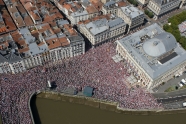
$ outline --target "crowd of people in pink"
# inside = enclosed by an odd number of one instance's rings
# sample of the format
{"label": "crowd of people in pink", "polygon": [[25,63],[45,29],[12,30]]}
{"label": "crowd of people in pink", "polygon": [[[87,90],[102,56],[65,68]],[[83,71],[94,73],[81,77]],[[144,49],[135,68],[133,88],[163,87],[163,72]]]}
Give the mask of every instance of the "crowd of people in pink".
{"label": "crowd of people in pink", "polygon": [[[28,105],[29,98],[32,93],[46,88],[48,80],[55,83],[57,87],[56,87],[55,91],[61,92],[62,91],[69,87],[73,87],[81,91],[84,87],[89,86],[94,88],[94,93],[93,97],[102,100],[118,102],[121,108],[136,109],[151,109],[161,107],[161,106],[154,97],[143,89],[135,87],[131,89],[126,86],[126,79],[129,74],[127,72],[127,68],[125,68],[122,62],[115,63],[112,58],[115,54],[115,47],[113,43],[106,43],[98,47],[90,49],[86,54],[71,58],[54,62],[49,62],[41,66],[36,67],[25,72],[17,74],[1,74],[0,78],[1,82],[0,95],[1,99],[0,103],[0,107],[2,118],[3,123],[10,124],[19,123],[24,124],[28,124],[32,123],[31,118],[29,111],[29,103]],[[44,68],[47,71],[43,71]]]}

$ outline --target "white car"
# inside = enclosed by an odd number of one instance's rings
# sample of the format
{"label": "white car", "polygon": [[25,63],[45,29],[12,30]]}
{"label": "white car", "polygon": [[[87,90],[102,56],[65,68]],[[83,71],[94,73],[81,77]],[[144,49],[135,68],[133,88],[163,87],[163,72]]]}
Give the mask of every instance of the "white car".
{"label": "white car", "polygon": [[186,107],[186,102],[184,102],[183,105],[183,107]]}
{"label": "white car", "polygon": [[186,84],[186,83],[185,79],[183,79],[180,81],[184,84]]}
{"label": "white car", "polygon": [[182,87],[183,87],[183,84],[179,83],[179,86]]}

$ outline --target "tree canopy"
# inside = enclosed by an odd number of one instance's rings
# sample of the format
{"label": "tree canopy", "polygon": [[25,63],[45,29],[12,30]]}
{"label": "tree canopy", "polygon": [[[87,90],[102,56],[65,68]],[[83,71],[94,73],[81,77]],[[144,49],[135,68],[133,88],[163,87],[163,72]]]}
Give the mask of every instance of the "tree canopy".
{"label": "tree canopy", "polygon": [[179,30],[178,27],[179,24],[186,20],[186,11],[183,12],[168,19],[168,23],[170,23],[170,26],[169,24],[165,24],[163,27],[164,30],[172,34],[173,34],[177,41],[178,42],[181,44],[184,49],[186,49],[186,37],[182,36],[181,35]]}
{"label": "tree canopy", "polygon": [[128,2],[129,2],[135,6],[138,6],[138,2],[135,0],[128,0]]}
{"label": "tree canopy", "polygon": [[146,9],[144,11],[146,15],[150,18],[153,18],[154,14]]}

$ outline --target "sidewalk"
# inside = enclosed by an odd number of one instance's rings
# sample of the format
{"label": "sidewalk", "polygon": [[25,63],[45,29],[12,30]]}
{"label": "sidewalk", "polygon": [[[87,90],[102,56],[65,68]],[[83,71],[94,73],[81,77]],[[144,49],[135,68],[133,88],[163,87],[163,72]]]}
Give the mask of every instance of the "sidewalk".
{"label": "sidewalk", "polygon": [[[155,88],[152,90],[156,93],[164,93],[165,90],[172,86],[178,86],[178,83],[182,80],[180,79],[185,79],[186,78],[186,74],[182,74],[180,77],[176,78],[174,78],[170,80],[163,85],[159,86],[159,88]],[[154,89],[156,90],[158,91],[154,91]]]}

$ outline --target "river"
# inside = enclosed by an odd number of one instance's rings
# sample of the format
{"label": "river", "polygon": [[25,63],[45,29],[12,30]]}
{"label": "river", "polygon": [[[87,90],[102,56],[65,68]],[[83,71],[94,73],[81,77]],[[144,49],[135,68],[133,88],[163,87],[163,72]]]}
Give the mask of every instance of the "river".
{"label": "river", "polygon": [[32,108],[33,113],[36,124],[88,124],[185,124],[186,122],[186,113],[184,114],[178,114],[158,115],[132,115],[122,114],[114,112],[103,110],[96,108],[79,104],[78,104],[67,102],[53,100],[42,98],[38,98],[34,97],[31,102]]}

